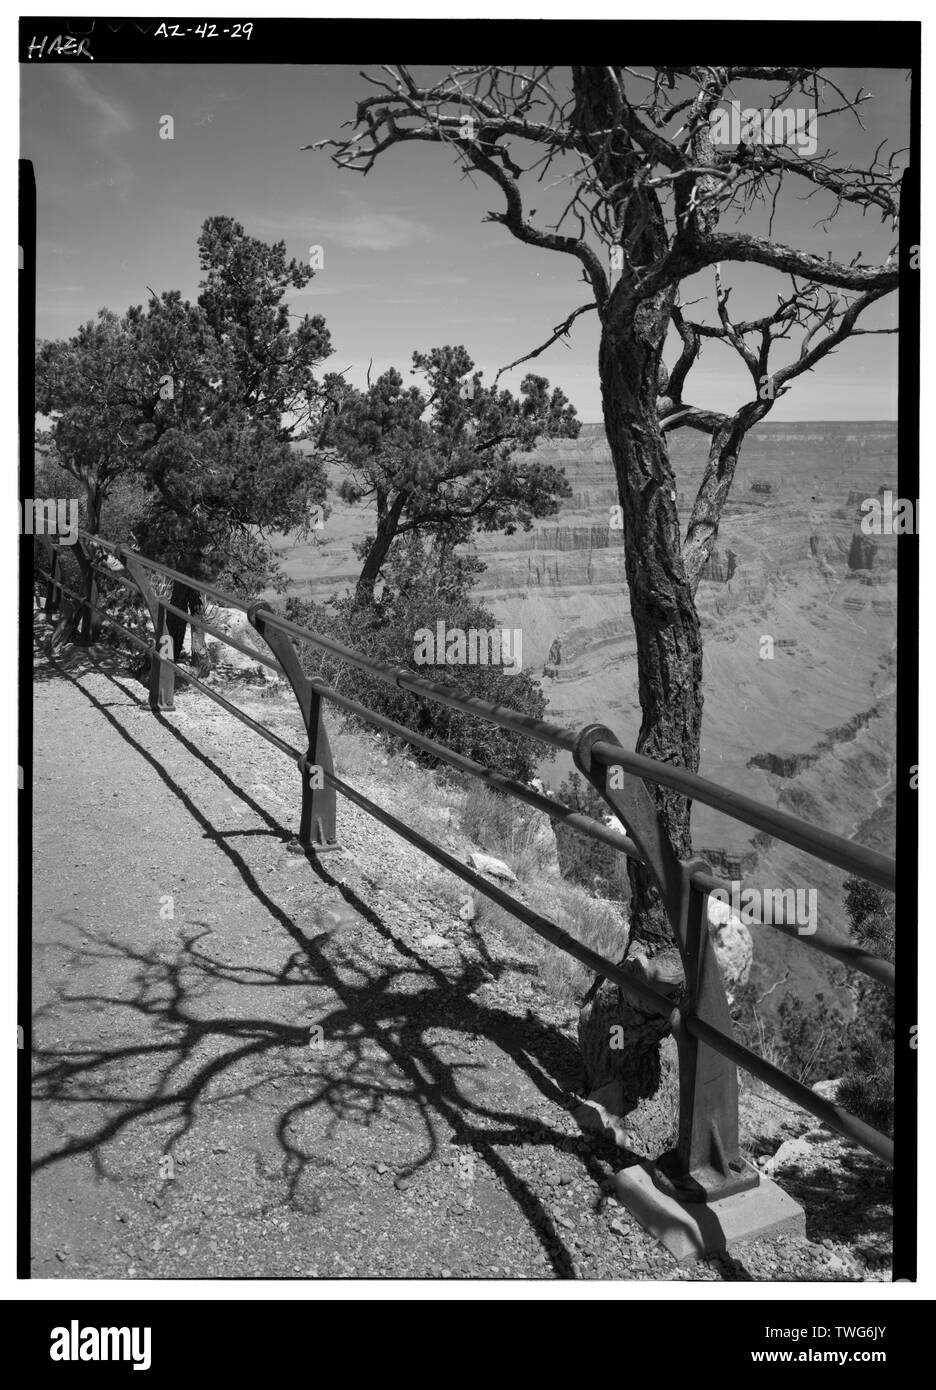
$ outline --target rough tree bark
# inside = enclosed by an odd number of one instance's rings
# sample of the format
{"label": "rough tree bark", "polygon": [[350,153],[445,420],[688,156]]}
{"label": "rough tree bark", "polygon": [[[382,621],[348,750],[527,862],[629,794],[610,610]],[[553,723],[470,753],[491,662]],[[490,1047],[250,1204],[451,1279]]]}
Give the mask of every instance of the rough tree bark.
{"label": "rough tree bark", "polygon": [[[632,273],[619,278],[601,312],[599,367],[604,423],[613,462],[623,520],[626,576],[636,640],[641,726],[636,747],[644,755],[697,771],[702,717],[702,644],[692,585],[682,561],[676,484],[658,414],[663,348],[676,296],[675,286],[667,285],[651,297],[636,297]],[[586,1085],[591,1091],[616,1082],[620,1089],[614,1108],[627,1115],[630,1133],[649,1151],[668,1142],[675,1097],[675,1072],[661,1059],[660,1042],[668,1030],[666,1022],[630,1003],[614,983],[597,981],[582,1011],[579,1028]],[[628,865],[631,894],[627,966],[659,986],[675,987],[683,975],[669,920],[648,870],[632,860]],[[619,179],[629,176],[634,156],[607,143],[604,132],[615,123],[614,96],[606,69],[576,69],[579,127],[596,131],[594,157],[616,162]],[[635,263],[650,263],[666,253],[667,234],[658,200],[649,190],[622,210],[620,236]],[[649,787],[678,855],[690,854],[690,803],[663,788]]]}
{"label": "rough tree bark", "polygon": [[389,509],[378,504],[378,520],[377,531],[365,558],[361,573],[356,584],[355,596],[358,606],[367,606],[373,602],[376,582],[397,533],[401,516],[407,501],[407,493],[400,491]]}
{"label": "rough tree bark", "polygon": [[[641,725],[635,749],[647,756],[697,771],[702,717],[702,644],[692,585],[681,558],[676,482],[656,413],[660,359],[670,308],[669,293],[621,313],[602,332],[599,363],[605,427],[613,461],[623,516],[626,574],[636,639]],[[627,1001],[616,984],[598,981],[582,1011],[579,1029],[586,1085],[592,1091],[617,1082],[621,1088],[615,1107],[628,1116],[633,1143],[650,1151],[668,1142],[676,1080],[671,1058],[661,1059],[660,1043],[668,1030],[666,1022]],[[658,986],[673,987],[683,974],[668,918],[647,869],[636,861],[628,861],[631,894],[627,966]],[[672,792],[650,787],[678,855],[690,855],[690,803]],[[611,1046],[612,1026],[624,1031],[615,1035],[616,1047]]]}

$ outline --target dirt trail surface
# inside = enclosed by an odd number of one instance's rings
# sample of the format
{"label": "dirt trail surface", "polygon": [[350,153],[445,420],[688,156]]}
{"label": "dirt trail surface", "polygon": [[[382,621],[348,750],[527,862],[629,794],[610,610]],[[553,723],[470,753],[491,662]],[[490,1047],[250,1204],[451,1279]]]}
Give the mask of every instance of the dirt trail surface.
{"label": "dirt trail surface", "polygon": [[[767,1240],[684,1270],[602,1191],[602,1181],[622,1160],[579,1133],[571,1115],[579,1079],[573,1012],[538,989],[533,957],[460,921],[454,880],[357,808],[339,798],[339,851],[316,860],[297,847],[299,772],[283,757],[200,694],[183,691],[174,712],[156,717],[126,657],[104,648],[71,648],[63,657],[37,653],[35,781],[35,909],[32,1049],[35,1075],[32,1272],[38,1278],[348,1277],[673,1279],[848,1279],[884,1277],[847,1248],[841,1229],[859,1198],[887,1224],[882,1173],[856,1149],[784,1186],[808,1207],[810,1239]],[[285,697],[263,698],[255,690],[238,692],[236,702],[293,744],[301,744],[299,717]],[[393,810],[392,765],[360,788]],[[797,1111],[773,1127],[774,1142],[808,1128]],[[337,903],[349,910],[337,931],[324,914]],[[440,825],[439,843],[456,843]]]}

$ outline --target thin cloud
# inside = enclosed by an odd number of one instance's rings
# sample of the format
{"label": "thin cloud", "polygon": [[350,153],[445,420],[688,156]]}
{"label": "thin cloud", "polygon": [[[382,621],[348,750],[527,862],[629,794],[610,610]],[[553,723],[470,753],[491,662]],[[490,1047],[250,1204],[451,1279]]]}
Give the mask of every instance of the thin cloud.
{"label": "thin cloud", "polygon": [[338,218],[316,218],[312,223],[312,233],[325,245],[329,239],[355,250],[383,251],[396,249],[432,239],[433,231],[426,223],[393,213],[359,212]]}
{"label": "thin cloud", "polygon": [[274,219],[264,215],[241,214],[238,218],[250,234],[289,242],[298,241],[304,244],[322,246],[327,253],[329,245],[340,245],[353,250],[385,251],[427,241],[435,235],[428,224],[396,214],[360,212],[337,217],[326,217],[313,213],[306,216],[299,214]]}
{"label": "thin cloud", "polygon": [[75,67],[64,67],[59,70],[63,80],[79,101],[98,117],[94,137],[98,144],[102,145],[113,137],[135,130],[136,123],[129,109],[114,99],[105,96],[95,88],[83,69]]}
{"label": "thin cloud", "polygon": [[120,154],[119,141],[137,129],[137,123],[129,108],[114,98],[106,96],[96,88],[84,69],[73,67],[64,67],[59,70],[62,79],[75,97],[92,115],[90,126],[90,141],[107,160],[111,172],[92,182],[91,187],[113,189],[120,200],[125,201],[135,177],[134,166]]}

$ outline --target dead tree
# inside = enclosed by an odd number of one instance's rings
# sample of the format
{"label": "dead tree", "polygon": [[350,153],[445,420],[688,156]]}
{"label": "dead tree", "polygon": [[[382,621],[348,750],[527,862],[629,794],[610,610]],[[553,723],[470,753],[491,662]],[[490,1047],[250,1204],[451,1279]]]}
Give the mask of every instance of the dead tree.
{"label": "dead tree", "polygon": [[[702,713],[702,644],[694,591],[712,548],[744,438],[795,380],[852,335],[873,330],[857,326],[866,309],[897,288],[896,238],[902,153],[870,142],[866,167],[842,164],[822,143],[832,116],[859,121],[869,94],[846,95],[817,69],[767,66],[667,68],[501,66],[454,67],[425,85],[405,66],[384,66],[377,75],[362,74],[373,90],[358,103],[352,133],[306,147],[328,150],[338,166],[365,173],[395,145],[416,142],[441,145],[467,176],[484,175],[503,200],[487,217],[531,247],[555,251],[577,263],[589,295],[523,362],[565,338],[581,315],[594,312],[601,326],[598,360],[604,419],[623,516],[626,574],[637,647],[641,726],[636,748],[645,755],[695,771],[698,767]],[[812,197],[824,224],[850,212],[879,215],[884,225],[880,264],[822,256],[743,229],[750,212],[765,212],[770,234],[779,200],[796,192]],[[641,1078],[638,1089],[652,1092],[658,1029],[606,986],[593,997],[583,1025],[588,1079],[593,1086],[623,1073]],[[667,918],[646,870],[631,862],[631,958],[659,981],[678,977]],[[750,395],[730,416],[686,400],[687,380],[706,339],[737,352],[753,379]],[[677,510],[677,487],[667,450],[667,433],[675,428],[699,429],[711,437],[708,462],[683,537]],[[783,290],[757,319],[733,322],[722,277],[733,262],[754,263],[777,273]],[[690,853],[690,803],[673,791],[651,789],[678,855]],[[752,83],[762,94],[760,120],[747,121],[733,145],[716,141],[716,124],[740,88],[749,102]],[[715,310],[710,321],[694,321],[679,298],[684,280],[706,269],[714,276]],[[793,103],[814,113],[817,147],[807,151],[804,141],[775,139]],[[602,1041],[612,1016],[628,1017],[634,1050],[610,1054]],[[668,335],[681,349],[669,373],[662,362]],[[587,1044],[589,1028],[598,1029],[598,1043]]]}

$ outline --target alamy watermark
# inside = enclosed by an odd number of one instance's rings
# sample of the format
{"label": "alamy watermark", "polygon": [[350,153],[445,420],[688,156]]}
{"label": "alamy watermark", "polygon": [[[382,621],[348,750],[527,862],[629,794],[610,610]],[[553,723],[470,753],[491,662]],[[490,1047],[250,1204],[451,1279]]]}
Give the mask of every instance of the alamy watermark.
{"label": "alamy watermark", "polygon": [[819,926],[818,891],[814,888],[761,889],[743,886],[740,880],[731,880],[729,888],[709,890],[709,899],[726,905],[744,926],[784,924],[796,926],[798,935],[813,935]]}
{"label": "alamy watermark", "polygon": [[435,631],[428,627],[418,629],[414,635],[414,664],[419,665],[450,665],[501,666],[506,674],[514,675],[520,671],[522,663],[522,633],[520,628],[463,629],[447,627],[445,620],[437,620]]}
{"label": "alamy watermark", "polygon": [[74,498],[54,498],[36,499],[26,498],[19,505],[19,534],[24,535],[56,534],[63,544],[71,545],[76,542],[79,523],[79,501]]}
{"label": "alamy watermark", "polygon": [[51,1332],[50,1359],[58,1361],[120,1361],[131,1362],[134,1370],[149,1370],[152,1362],[152,1336],[150,1327],[105,1327],[81,1326],[78,1319],[72,1319],[69,1325],[54,1327]]}
{"label": "alamy watermark", "polygon": [[916,534],[918,529],[918,519],[919,501],[899,497],[895,498],[892,491],[886,490],[877,497],[870,497],[863,500],[860,505],[861,512],[860,529],[866,535],[893,535]]}
{"label": "alamy watermark", "polygon": [[733,147],[743,144],[788,147],[796,150],[805,155],[814,155],[818,150],[817,109],[777,108],[742,108],[740,101],[731,101],[726,109],[722,107],[715,109],[710,115],[710,134],[714,144]]}

